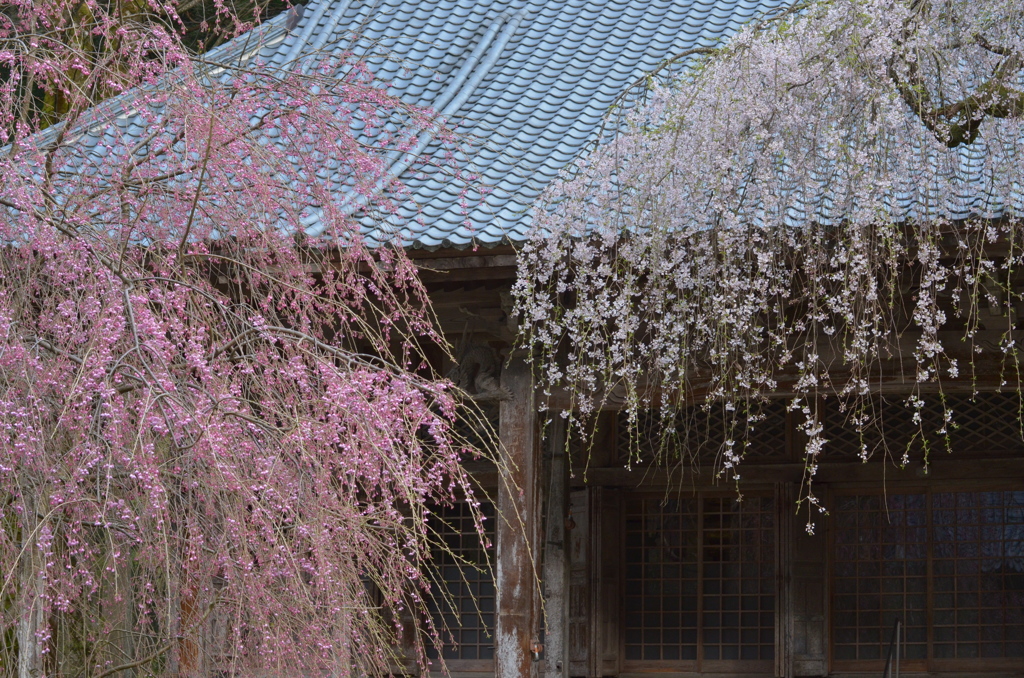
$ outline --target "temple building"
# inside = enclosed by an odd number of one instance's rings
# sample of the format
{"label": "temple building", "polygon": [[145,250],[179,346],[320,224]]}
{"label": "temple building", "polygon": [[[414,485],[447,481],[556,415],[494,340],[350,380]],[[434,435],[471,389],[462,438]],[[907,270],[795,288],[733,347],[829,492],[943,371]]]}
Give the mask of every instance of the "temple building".
{"label": "temple building", "polygon": [[[632,434],[613,397],[599,416],[593,441],[575,440],[556,414],[569,400],[541,397],[525,357],[513,350],[518,329],[509,304],[518,248],[529,235],[532,202],[562,169],[609,134],[606,112],[637,79],[688,48],[719,46],[746,23],[789,4],[785,0],[310,0],[206,57],[259,60],[263,68],[284,68],[337,44],[356,53],[409,104],[433,108],[453,123],[462,140],[453,175],[447,160],[410,168],[412,160],[397,158],[391,171],[410,188],[396,215],[359,214],[370,242],[402,242],[419,267],[444,333],[457,348],[458,364],[428,355],[475,399],[497,430],[507,471],[479,461],[468,466],[491,500],[484,506],[493,533],[492,570],[470,566],[488,560],[466,506],[439,508],[436,525],[449,549],[438,553],[438,572],[452,595],[432,608],[447,630],[435,656],[457,678],[759,676],[767,677],[881,675],[895,651],[901,673],[936,676],[1024,676],[1024,443],[1019,385],[1003,383],[1004,365],[996,358],[977,358],[975,378],[943,385],[958,425],[945,442],[921,439],[903,402],[916,384],[900,376],[914,346],[884,362],[877,429],[862,439],[837,398],[816,397],[828,440],[814,484],[826,513],[814,514],[815,534],[807,534],[808,512],[796,510],[805,468],[800,414],[787,406],[795,394],[781,390],[763,406],[763,419],[744,435],[750,442],[739,487],[718,477],[723,412],[696,404],[671,425],[688,433],[661,463],[636,460],[636,451],[652,450],[662,422],[651,412]],[[997,346],[1003,334],[994,323],[975,338]],[[311,238],[324,231],[314,208],[303,225]],[[442,145],[425,134],[415,153],[440,153]],[[942,417],[933,402],[920,415]],[[893,464],[909,449],[911,464]]]}

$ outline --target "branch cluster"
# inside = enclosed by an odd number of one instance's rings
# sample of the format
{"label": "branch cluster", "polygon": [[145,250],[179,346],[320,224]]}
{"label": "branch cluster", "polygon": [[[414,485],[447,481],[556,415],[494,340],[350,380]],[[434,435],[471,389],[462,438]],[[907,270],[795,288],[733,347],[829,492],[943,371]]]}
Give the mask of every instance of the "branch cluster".
{"label": "branch cluster", "polygon": [[[539,376],[549,390],[564,388],[573,393],[578,414],[593,412],[618,388],[633,419],[640,408],[661,408],[664,422],[689,403],[722,404],[733,414],[733,432],[770,396],[788,395],[805,423],[808,481],[827,445],[814,404],[818,395],[842,398],[858,430],[876,425],[870,400],[887,382],[900,381],[909,407],[920,408],[925,393],[941,392],[946,381],[971,375],[981,331],[996,332],[994,359],[1007,379],[1017,382],[1016,306],[1024,231],[1021,220],[1024,17],[1018,2],[831,0],[751,26],[719,51],[667,84],[651,85],[647,102],[630,112],[617,138],[580,162],[547,192],[538,210],[534,237],[522,253],[517,293],[523,343],[537,350]],[[726,434],[716,470],[737,480],[747,441]],[[808,483],[804,499],[817,502]]]}
{"label": "branch cluster", "polygon": [[[387,169],[428,127],[442,144],[452,139],[429,111],[405,107],[374,81],[364,63],[337,49],[272,72],[259,63],[261,28],[234,61],[192,60],[173,29],[136,19],[129,9],[173,17],[175,3],[14,2],[0,18],[0,126],[5,144],[0,162],[0,619],[16,632],[0,639],[0,664],[26,674],[105,676],[128,670],[177,675],[359,675],[392,671],[395,648],[405,640],[425,667],[423,644],[438,632],[418,615],[430,590],[430,502],[474,501],[469,479],[458,463],[470,451],[453,430],[458,397],[421,366],[425,344],[441,343],[414,268],[399,247],[369,250],[340,195],[361,196],[365,214],[387,212],[401,187]],[[66,104],[63,122],[55,127],[37,102],[60,95]],[[326,227],[324,240],[307,239],[300,224],[315,209]],[[96,91],[124,93],[97,109],[87,109]],[[81,41],[105,41],[106,49],[83,48]]]}

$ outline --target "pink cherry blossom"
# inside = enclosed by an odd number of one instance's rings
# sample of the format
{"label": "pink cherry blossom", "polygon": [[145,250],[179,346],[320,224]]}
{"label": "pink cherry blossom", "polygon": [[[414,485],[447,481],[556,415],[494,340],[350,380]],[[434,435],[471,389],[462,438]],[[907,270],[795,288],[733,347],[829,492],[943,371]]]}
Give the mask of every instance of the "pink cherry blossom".
{"label": "pink cherry blossom", "polygon": [[[387,213],[403,186],[388,174],[389,154],[411,147],[425,129],[449,145],[454,137],[430,111],[406,107],[349,54],[333,51],[312,68],[269,69],[250,54],[214,67],[182,47],[173,0],[127,3],[13,0],[0,13],[0,155],[0,503],[0,616],[18,643],[0,645],[0,663],[27,675],[109,676],[126,667],[174,675],[343,675],[386,672],[401,644],[425,667],[424,643],[437,633],[423,616],[432,538],[425,505],[470,499],[474,493],[459,461],[467,451],[452,429],[459,398],[430,372],[411,369],[423,361],[421,346],[440,342],[414,267],[399,246],[365,247],[356,217]],[[324,238],[304,237],[301,219],[315,209],[323,214]],[[246,30],[223,2],[217,20],[224,31]],[[366,208],[355,216],[341,204],[344,195],[361,195]]]}

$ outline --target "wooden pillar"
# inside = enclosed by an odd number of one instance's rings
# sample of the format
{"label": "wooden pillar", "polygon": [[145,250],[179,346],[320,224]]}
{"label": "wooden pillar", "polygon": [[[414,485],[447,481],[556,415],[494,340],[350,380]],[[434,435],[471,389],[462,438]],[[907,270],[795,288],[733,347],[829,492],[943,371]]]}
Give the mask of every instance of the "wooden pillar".
{"label": "wooden pillar", "polygon": [[503,474],[499,483],[497,502],[496,539],[497,543],[496,574],[495,678],[529,678],[533,671],[532,645],[536,641],[537,627],[535,615],[536,581],[531,536],[536,528],[536,492],[538,480],[536,434],[537,422],[531,369],[521,355],[513,354],[501,374],[501,387],[508,397],[500,402],[499,434],[502,450]]}
{"label": "wooden pillar", "polygon": [[570,502],[569,510],[571,525],[567,535],[567,542],[569,566],[567,628],[566,638],[568,659],[567,676],[597,676],[592,649],[595,645],[594,582],[598,581],[600,569],[592,556],[591,543],[594,537],[591,533],[591,498],[598,487],[571,491],[569,496]]}
{"label": "wooden pillar", "polygon": [[620,492],[613,488],[594,488],[591,500],[590,536],[592,560],[592,591],[591,616],[594,621],[590,642],[591,663],[587,675],[596,676],[618,675],[621,671],[620,643],[623,635],[620,601],[622,596],[621,580],[622,576],[621,567],[622,502]]}
{"label": "wooden pillar", "polygon": [[542,574],[546,616],[544,657],[546,678],[563,678],[568,675],[568,650],[567,646],[568,614],[569,563],[566,545],[566,523],[568,512],[568,465],[566,457],[566,420],[554,412],[547,429],[547,448],[550,452],[550,467],[545,505],[545,516],[546,520],[543,569]]}
{"label": "wooden pillar", "polygon": [[777,526],[776,535],[775,564],[776,576],[775,659],[775,675],[779,678],[793,678],[793,640],[794,630],[792,610],[791,553],[794,502],[792,497],[793,487],[788,483],[777,483],[775,487],[775,521]]}
{"label": "wooden pillar", "polygon": [[[826,517],[822,515],[815,516],[818,523],[816,534],[808,535],[805,528],[808,517],[805,508],[798,515],[790,511],[789,519],[793,538],[792,561],[793,676],[820,676],[828,673],[828,578],[828,542],[826,538]],[[826,486],[817,485],[819,498],[826,505],[830,504]]]}

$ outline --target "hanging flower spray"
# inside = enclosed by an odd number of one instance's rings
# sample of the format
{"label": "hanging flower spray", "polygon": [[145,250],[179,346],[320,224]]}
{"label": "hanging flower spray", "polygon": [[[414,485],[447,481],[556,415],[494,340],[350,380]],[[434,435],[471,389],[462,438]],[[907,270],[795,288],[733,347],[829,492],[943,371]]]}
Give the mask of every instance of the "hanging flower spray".
{"label": "hanging flower spray", "polygon": [[694,402],[727,410],[725,441],[716,465],[722,477],[737,478],[747,442],[734,437],[744,421],[756,421],[766,397],[787,393],[806,433],[804,501],[817,505],[811,481],[826,447],[816,395],[838,398],[861,435],[879,423],[871,403],[888,379],[902,377],[906,405],[919,411],[926,397],[941,403],[944,382],[972,377],[986,341],[1004,382],[1017,389],[1019,348],[1016,323],[1024,232],[1020,219],[1024,132],[1024,13],[1019,3],[1004,1],[834,0],[801,4],[749,25],[722,48],[692,50],[661,70],[672,78],[647,77],[631,90],[607,119],[616,136],[566,170],[537,207],[533,236],[522,253],[516,295],[524,319],[520,341],[536,350],[538,376],[549,392],[566,388],[580,421],[611,399],[620,399],[634,424],[640,409],[655,408],[664,423],[662,453],[679,436],[672,423],[683,408]]}

